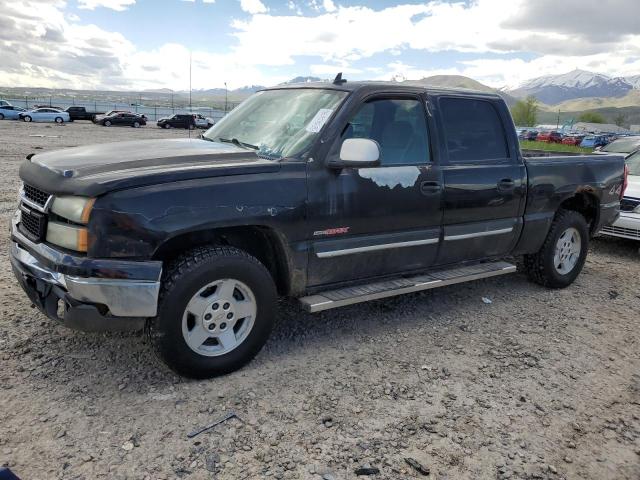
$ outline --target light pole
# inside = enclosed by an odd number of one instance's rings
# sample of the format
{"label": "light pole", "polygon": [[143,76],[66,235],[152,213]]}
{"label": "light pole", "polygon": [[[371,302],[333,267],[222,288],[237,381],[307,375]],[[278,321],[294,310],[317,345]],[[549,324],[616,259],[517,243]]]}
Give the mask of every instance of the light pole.
{"label": "light pole", "polygon": [[224,82],[225,88],[225,107],[224,112],[226,116],[227,111],[228,101],[228,90],[227,83],[226,81]]}

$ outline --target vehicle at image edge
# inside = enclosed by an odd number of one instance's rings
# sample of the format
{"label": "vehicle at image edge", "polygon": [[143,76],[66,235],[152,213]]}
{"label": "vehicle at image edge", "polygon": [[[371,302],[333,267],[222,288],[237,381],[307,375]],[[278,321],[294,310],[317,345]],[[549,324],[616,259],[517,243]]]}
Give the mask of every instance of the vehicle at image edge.
{"label": "vehicle at image edge", "polygon": [[295,297],[310,312],[513,272],[516,267],[502,259],[522,255],[529,278],[550,288],[568,287],[583,268],[590,236],[617,220],[625,179],[622,156],[574,156],[523,158],[507,106],[497,94],[434,89],[389,83],[345,83],[337,81],[275,87],[257,92],[199,138],[149,140],[79,147],[30,155],[19,170],[23,185],[19,209],[12,221],[11,264],[29,299],[51,318],[78,330],[140,329],[146,324],[146,333],[159,357],[182,375],[201,378],[232,372],[251,360],[266,342],[274,322],[278,296]]}
{"label": "vehicle at image edge", "polygon": [[537,134],[536,141],[548,143],[561,143],[563,137],[561,133],[556,131],[544,131]]}
{"label": "vehicle at image edge", "polygon": [[194,129],[196,126],[196,122],[193,114],[175,114],[171,116],[164,118],[160,118],[157,122],[157,126],[161,128],[173,128]]}
{"label": "vehicle at image edge", "polygon": [[60,124],[71,121],[68,113],[52,107],[44,107],[18,113],[18,117],[25,122],[54,122]]}
{"label": "vehicle at image edge", "polygon": [[604,135],[588,135],[584,137],[579,146],[583,148],[591,148],[593,149],[607,145],[609,141],[608,137]]}
{"label": "vehicle at image edge", "polygon": [[3,100],[0,100],[0,106],[11,106],[11,103],[7,101]]}
{"label": "vehicle at image edge", "polygon": [[602,229],[602,233],[606,235],[636,240],[640,240],[640,150],[638,150],[625,158],[625,162],[628,169],[628,185],[625,191],[624,197],[621,202],[620,212],[620,216],[611,226],[606,226]]}
{"label": "vehicle at image edge", "polygon": [[0,120],[6,119],[15,120],[20,119],[19,114],[27,111],[24,108],[11,105],[0,105]]}
{"label": "vehicle at image edge", "polygon": [[595,154],[608,155],[616,154],[621,155],[627,155],[632,153],[640,148],[640,136],[625,136],[627,137],[622,137],[615,140],[594,152]]}
{"label": "vehicle at image edge", "polygon": [[214,119],[210,117],[205,117],[204,115],[200,114],[193,114],[194,119],[196,128],[201,128],[206,129],[210,128],[216,124],[214,123],[216,123]]}
{"label": "vehicle at image edge", "polygon": [[93,121],[96,115],[104,115],[105,112],[99,112],[87,111],[86,107],[78,106],[71,106],[63,110],[70,114],[71,121],[80,120],[86,120]]}
{"label": "vehicle at image edge", "polygon": [[94,123],[107,127],[114,126],[128,126],[136,128],[146,125],[146,119],[140,115],[128,112],[124,113],[120,112],[121,113],[114,113],[110,115],[102,117],[98,120],[99,119],[94,120]]}

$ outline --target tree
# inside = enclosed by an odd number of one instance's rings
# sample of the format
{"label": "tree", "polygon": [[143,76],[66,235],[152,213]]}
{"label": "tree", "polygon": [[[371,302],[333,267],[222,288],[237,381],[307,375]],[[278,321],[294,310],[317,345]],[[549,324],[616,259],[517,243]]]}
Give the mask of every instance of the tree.
{"label": "tree", "polygon": [[537,124],[538,102],[534,96],[529,96],[525,99],[519,101],[512,107],[511,112],[515,125],[522,126],[532,127]]}
{"label": "tree", "polygon": [[591,123],[606,123],[606,121],[604,117],[600,114],[596,112],[583,112],[578,118],[579,123],[580,122]]}
{"label": "tree", "polygon": [[624,126],[626,123],[626,116],[624,113],[620,113],[614,117],[614,123],[619,127],[624,127]]}

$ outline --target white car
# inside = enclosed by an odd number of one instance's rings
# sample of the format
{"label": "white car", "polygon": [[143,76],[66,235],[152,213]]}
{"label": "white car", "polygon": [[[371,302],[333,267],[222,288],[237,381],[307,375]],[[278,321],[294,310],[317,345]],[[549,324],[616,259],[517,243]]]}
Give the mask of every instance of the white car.
{"label": "white car", "polygon": [[49,107],[50,108],[39,108],[18,114],[20,119],[26,122],[54,122],[60,124],[71,121],[69,113],[62,111],[58,109]]}
{"label": "white car", "polygon": [[207,129],[215,125],[215,120],[209,117],[206,117],[200,114],[194,114],[195,126],[198,128],[202,128]]}
{"label": "white car", "polygon": [[634,153],[628,156],[625,160],[629,170],[628,185],[621,203],[621,210],[619,219],[611,225],[603,228],[602,233],[607,235],[636,240],[640,240],[640,149]]}

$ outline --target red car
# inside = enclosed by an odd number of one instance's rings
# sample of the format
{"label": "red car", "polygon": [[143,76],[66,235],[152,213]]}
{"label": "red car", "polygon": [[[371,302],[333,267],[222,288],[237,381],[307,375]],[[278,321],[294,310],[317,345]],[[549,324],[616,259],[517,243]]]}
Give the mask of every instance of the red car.
{"label": "red car", "polygon": [[540,142],[551,143],[562,143],[562,136],[559,132],[555,131],[545,131],[538,134],[536,140]]}
{"label": "red car", "polygon": [[582,135],[575,135],[571,136],[568,136],[563,139],[561,143],[565,145],[578,146],[579,146],[584,138],[584,136]]}

